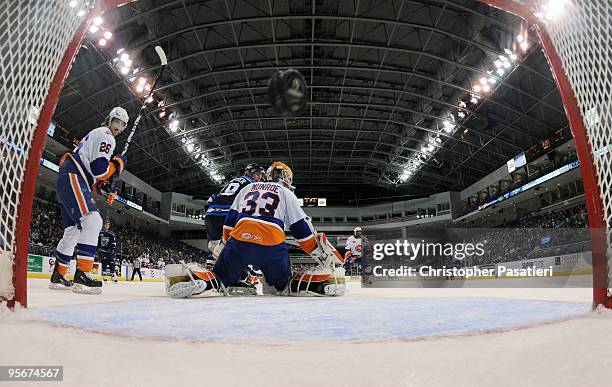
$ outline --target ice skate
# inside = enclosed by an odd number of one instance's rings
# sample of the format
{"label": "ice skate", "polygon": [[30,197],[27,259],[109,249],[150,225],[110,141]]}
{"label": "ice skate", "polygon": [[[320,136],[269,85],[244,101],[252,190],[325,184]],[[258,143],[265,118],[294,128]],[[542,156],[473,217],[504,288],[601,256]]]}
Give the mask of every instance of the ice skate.
{"label": "ice skate", "polygon": [[252,296],[257,295],[257,289],[255,285],[241,280],[232,285],[227,287],[227,290],[230,295],[237,296]]}
{"label": "ice skate", "polygon": [[71,289],[73,285],[73,281],[70,280],[63,276],[58,270],[58,266],[56,264],[49,284],[49,289],[54,290],[67,290]]}
{"label": "ice skate", "polygon": [[77,268],[74,278],[74,284],[72,288],[73,292],[83,294],[100,294],[102,291],[102,282],[93,278],[90,273],[81,271]]}

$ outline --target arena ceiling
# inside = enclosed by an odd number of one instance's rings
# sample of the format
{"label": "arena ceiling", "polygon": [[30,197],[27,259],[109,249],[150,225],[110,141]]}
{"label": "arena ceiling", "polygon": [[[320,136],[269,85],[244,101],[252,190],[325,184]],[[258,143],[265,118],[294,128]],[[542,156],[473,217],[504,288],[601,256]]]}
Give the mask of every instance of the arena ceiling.
{"label": "arena ceiling", "polygon": [[[123,106],[135,117],[142,102],[142,92],[137,91],[138,78],[152,79],[160,68],[153,46],[161,45],[170,60],[128,153],[128,170],[160,190],[206,196],[219,188],[211,176],[212,168],[226,178],[239,174],[250,161],[266,165],[278,159],[287,162],[294,170],[298,196],[327,197],[330,203],[353,203],[356,199],[426,195],[449,190],[461,190],[504,164],[507,160],[568,124],[555,83],[535,37],[518,18],[476,1],[342,0],[226,0],[196,1],[143,0],[132,2],[103,15],[102,29],[113,33],[104,47],[99,45],[100,34],[89,32],[64,88],[54,118],[77,139],[99,124],[113,106]],[[290,68],[301,70],[308,84],[309,100],[305,110],[290,119],[279,118],[268,107],[266,86],[272,71]],[[492,63],[509,48],[519,55],[509,74],[495,78],[494,92],[478,94],[478,104],[468,103],[480,78],[495,70]],[[399,180],[408,162],[422,154],[423,164],[407,179]],[[135,74],[121,74],[121,53],[129,53]],[[432,154],[422,150],[432,135],[440,138]],[[518,52],[516,36],[523,33],[529,45],[525,52]],[[456,120],[452,133],[441,129],[450,113]],[[123,146],[125,135],[118,139],[118,150]],[[461,110],[465,118],[456,117]]]}

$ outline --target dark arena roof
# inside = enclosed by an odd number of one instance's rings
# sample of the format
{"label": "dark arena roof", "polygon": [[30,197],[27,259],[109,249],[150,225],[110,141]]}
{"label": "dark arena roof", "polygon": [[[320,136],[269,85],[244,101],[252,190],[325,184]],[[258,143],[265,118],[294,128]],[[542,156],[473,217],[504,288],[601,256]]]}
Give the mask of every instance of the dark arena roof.
{"label": "dark arena roof", "polygon": [[[266,166],[279,159],[292,167],[298,197],[326,197],[329,204],[351,204],[357,199],[379,201],[463,189],[499,167],[514,156],[568,124],[561,100],[537,39],[517,17],[475,1],[276,0],[200,1],[140,0],[106,13],[97,31],[89,32],[65,85],[54,118],[65,130],[64,141],[79,139],[101,122],[113,106],[125,107],[133,120],[139,111],[144,93],[160,67],[154,46],[160,45],[168,56],[168,66],[155,91],[128,153],[128,170],[161,191],[174,191],[204,197],[219,189],[220,181],[242,173],[244,166],[253,161]],[[268,106],[267,81],[276,69],[297,68],[307,80],[309,97],[305,110],[288,120],[274,114]],[[126,135],[119,136],[117,150],[122,149]],[[101,45],[105,31],[109,37]]]}

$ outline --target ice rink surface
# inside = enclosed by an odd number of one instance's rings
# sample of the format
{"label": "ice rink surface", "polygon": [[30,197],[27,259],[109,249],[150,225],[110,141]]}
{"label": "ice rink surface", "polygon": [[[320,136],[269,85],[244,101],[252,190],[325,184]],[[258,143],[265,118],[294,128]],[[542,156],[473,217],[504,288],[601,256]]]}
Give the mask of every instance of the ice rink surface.
{"label": "ice rink surface", "polygon": [[612,378],[612,312],[590,312],[591,289],[533,289],[475,288],[453,289],[361,289],[358,283],[350,283],[346,296],[340,298],[228,297],[209,299],[173,300],[165,297],[163,282],[106,283],[100,296],[79,295],[68,292],[53,292],[47,289],[47,280],[29,279],[29,309],[11,313],[0,309],[0,365],[64,365],[65,385],[77,386],[118,385],[133,386],[196,384],[289,386],[308,385],[509,386],[610,386]]}

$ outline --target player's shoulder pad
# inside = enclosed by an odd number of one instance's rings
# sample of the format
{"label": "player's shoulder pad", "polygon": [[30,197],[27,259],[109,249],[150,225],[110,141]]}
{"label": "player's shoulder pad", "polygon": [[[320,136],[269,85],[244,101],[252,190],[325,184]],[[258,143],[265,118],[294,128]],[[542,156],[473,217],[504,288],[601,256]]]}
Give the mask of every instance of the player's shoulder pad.
{"label": "player's shoulder pad", "polygon": [[241,184],[246,184],[251,182],[244,176],[239,176],[241,177],[237,177],[233,179],[232,178],[232,182],[240,183]]}
{"label": "player's shoulder pad", "polygon": [[281,188],[282,192],[289,198],[292,198],[289,200],[295,200],[296,204],[298,201],[298,199],[294,192],[280,183],[275,183],[278,184]]}
{"label": "player's shoulder pad", "polygon": [[109,128],[105,127],[100,127],[95,129],[90,133],[95,133],[96,136],[101,138],[104,137],[105,141],[112,141],[112,143],[115,143],[115,138]]}

